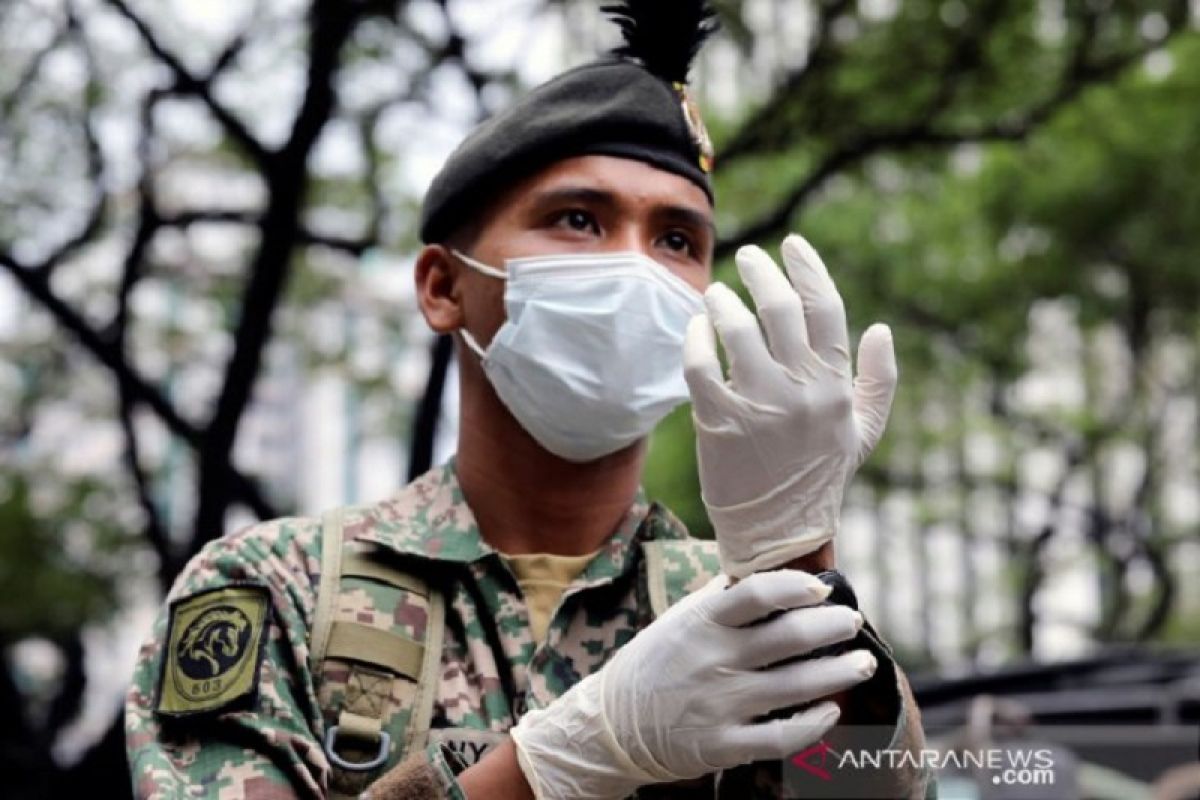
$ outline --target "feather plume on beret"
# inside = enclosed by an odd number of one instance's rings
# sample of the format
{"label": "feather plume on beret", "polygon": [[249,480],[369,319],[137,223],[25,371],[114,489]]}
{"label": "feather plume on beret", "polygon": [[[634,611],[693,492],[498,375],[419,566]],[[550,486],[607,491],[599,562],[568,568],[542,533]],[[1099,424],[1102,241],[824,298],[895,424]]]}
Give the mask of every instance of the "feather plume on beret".
{"label": "feather plume on beret", "polygon": [[623,43],[604,57],[566,72],[532,90],[513,105],[477,127],[449,157],[425,194],[419,235],[424,243],[442,242],[500,190],[556,161],[583,155],[608,155],[638,160],[690,180],[713,199],[711,183],[712,149],[705,128],[687,87],[689,68],[706,39],[718,28],[715,15],[705,0],[626,0],[602,8],[622,31]]}
{"label": "feather plume on beret", "polygon": [[704,43],[716,30],[715,12],[702,0],[626,0],[621,3],[602,7],[602,11],[608,14],[620,28],[625,43],[612,51],[614,55],[638,62],[648,71],[669,82],[686,84],[691,64]]}

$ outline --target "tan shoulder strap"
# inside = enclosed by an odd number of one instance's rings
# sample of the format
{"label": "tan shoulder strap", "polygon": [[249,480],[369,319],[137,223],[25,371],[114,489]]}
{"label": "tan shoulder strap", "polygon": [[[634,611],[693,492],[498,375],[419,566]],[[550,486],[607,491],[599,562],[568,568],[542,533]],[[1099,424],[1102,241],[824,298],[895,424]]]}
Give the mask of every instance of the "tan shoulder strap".
{"label": "tan shoulder strap", "polygon": [[[439,684],[445,613],[444,597],[415,574],[353,542],[343,541],[344,509],[324,514],[322,525],[322,568],[312,631],[312,667],[321,684],[317,693],[327,725],[323,745],[332,769],[329,796],[333,800],[355,797],[383,772],[426,744]],[[426,624],[399,628],[393,620],[423,618]]]}
{"label": "tan shoulder strap", "polygon": [[343,544],[343,521],[344,509],[339,508],[325,513],[322,518],[321,537],[321,571],[318,587],[317,601],[312,628],[311,647],[312,674],[319,676],[326,655],[340,579]]}
{"label": "tan shoulder strap", "polygon": [[441,658],[445,625],[445,601],[441,591],[430,592],[424,655],[417,683],[417,694],[409,721],[407,738],[399,749],[394,763],[398,763],[406,755],[424,748],[428,739],[433,713],[433,708],[441,679]]}

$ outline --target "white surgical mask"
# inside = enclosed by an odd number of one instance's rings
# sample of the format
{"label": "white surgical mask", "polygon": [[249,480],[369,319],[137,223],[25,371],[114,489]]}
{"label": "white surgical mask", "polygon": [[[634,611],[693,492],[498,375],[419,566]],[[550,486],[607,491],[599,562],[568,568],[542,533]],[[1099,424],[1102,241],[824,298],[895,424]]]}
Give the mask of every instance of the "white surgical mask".
{"label": "white surgical mask", "polygon": [[506,273],[454,251],[467,265],[486,275],[506,280],[505,303],[507,318],[485,350],[466,329],[461,331],[465,342],[478,356],[496,394],[526,431],[547,450],[569,461],[587,462],[612,453],[646,436],[669,411],[689,399],[682,368],[683,337],[689,319],[703,310],[702,295],[662,265],[638,252],[568,254],[507,259]]}

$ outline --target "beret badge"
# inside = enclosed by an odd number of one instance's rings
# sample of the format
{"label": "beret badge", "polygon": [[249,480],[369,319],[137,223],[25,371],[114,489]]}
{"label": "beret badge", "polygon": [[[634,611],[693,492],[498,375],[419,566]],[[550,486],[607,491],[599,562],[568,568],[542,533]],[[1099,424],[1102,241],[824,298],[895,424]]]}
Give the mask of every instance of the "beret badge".
{"label": "beret badge", "polygon": [[681,83],[674,83],[673,85],[680,99],[683,116],[688,128],[689,133],[698,151],[698,163],[702,171],[706,173],[711,173],[714,165],[714,153],[713,146],[697,104],[687,86]]}

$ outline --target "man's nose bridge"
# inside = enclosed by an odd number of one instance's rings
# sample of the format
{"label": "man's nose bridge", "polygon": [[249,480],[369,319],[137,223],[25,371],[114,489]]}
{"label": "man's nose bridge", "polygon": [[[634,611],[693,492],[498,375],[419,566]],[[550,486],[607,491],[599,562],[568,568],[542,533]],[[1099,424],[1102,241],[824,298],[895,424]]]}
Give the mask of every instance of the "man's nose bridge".
{"label": "man's nose bridge", "polygon": [[641,221],[626,216],[617,227],[609,243],[614,251],[636,252],[653,260],[654,256],[652,244],[647,230],[648,226]]}

